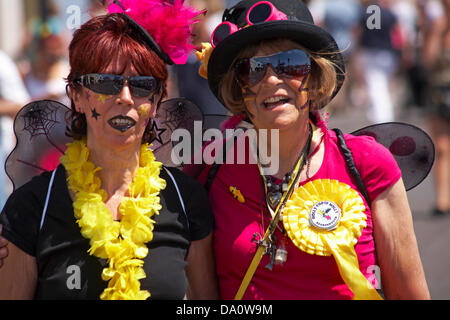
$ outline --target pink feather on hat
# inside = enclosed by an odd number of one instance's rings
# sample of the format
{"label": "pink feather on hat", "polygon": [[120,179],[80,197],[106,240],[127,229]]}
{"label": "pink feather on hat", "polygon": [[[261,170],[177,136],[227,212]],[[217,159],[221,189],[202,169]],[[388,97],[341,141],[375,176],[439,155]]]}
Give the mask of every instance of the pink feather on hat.
{"label": "pink feather on hat", "polygon": [[134,20],[150,34],[160,47],[172,60],[176,64],[185,64],[189,54],[195,47],[191,44],[190,40],[192,32],[192,25],[198,21],[198,16],[205,13],[205,10],[199,11],[193,7],[183,5],[184,0],[175,0],[171,1],[165,0],[121,0],[119,5],[115,3],[111,3],[108,7],[108,13],[124,13]]}

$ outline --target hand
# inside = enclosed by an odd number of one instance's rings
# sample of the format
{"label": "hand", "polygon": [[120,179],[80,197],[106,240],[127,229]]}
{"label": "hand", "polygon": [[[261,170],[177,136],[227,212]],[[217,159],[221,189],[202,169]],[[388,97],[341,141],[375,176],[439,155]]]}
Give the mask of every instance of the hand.
{"label": "hand", "polygon": [[1,268],[3,264],[3,260],[8,256],[8,247],[7,249],[8,242],[5,238],[1,237],[2,227],[3,227],[0,223],[0,268]]}

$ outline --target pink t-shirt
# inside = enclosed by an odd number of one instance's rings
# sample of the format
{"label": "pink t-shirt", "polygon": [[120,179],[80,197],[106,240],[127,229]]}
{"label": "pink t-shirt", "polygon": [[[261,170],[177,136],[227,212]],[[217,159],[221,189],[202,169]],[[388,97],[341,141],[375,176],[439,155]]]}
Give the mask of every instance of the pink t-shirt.
{"label": "pink t-shirt", "polygon": [[[262,182],[257,166],[253,164],[222,164],[211,186],[209,195],[215,218],[214,245],[217,271],[219,278],[221,295],[222,299],[233,299],[256,251],[256,246],[252,239],[255,233],[263,235],[269,223],[267,209],[265,208]],[[267,300],[272,299],[351,299],[353,294],[341,278],[335,261],[332,256],[325,257],[306,253],[297,248],[290,239],[286,238],[288,257],[283,266],[275,265],[271,271],[265,267],[269,262],[269,255],[264,255],[248,287],[243,299]],[[344,135],[348,146],[352,152],[355,163],[361,175],[372,202],[382,192],[399,180],[401,173],[395,160],[388,150],[370,137],[360,136]],[[324,136],[325,150],[324,161],[316,174],[301,184],[318,179],[336,179],[358,190],[354,183],[336,143],[336,134],[331,130]],[[367,224],[355,247],[361,272],[373,283],[376,279],[373,272],[376,261],[371,213],[366,203]],[[229,190],[230,185],[240,190],[245,199],[245,204],[235,199]],[[278,228],[275,233],[279,243],[284,236]],[[197,178],[204,184],[208,169]],[[264,231],[262,225],[262,218],[264,222]]]}

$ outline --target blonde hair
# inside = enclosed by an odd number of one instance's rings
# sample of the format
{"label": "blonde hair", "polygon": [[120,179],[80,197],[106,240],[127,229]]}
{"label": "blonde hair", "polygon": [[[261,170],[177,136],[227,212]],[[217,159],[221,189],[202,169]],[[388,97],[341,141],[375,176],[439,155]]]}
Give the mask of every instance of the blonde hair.
{"label": "blonde hair", "polygon": [[[311,57],[311,69],[307,86],[310,103],[310,111],[318,110],[327,104],[337,86],[337,74],[336,69],[341,70],[331,61],[323,56],[336,54],[336,52],[319,53],[310,51],[294,41],[287,39],[279,39],[275,40],[269,40],[263,41],[255,45],[246,46],[236,57],[231,65],[233,66],[236,61],[240,59],[254,56],[260,48],[277,50],[282,51],[293,49],[300,49],[306,52]],[[233,114],[245,113],[246,109],[242,94],[242,90],[237,80],[234,68],[231,66],[229,70],[221,80],[219,84],[219,95],[225,104]]]}

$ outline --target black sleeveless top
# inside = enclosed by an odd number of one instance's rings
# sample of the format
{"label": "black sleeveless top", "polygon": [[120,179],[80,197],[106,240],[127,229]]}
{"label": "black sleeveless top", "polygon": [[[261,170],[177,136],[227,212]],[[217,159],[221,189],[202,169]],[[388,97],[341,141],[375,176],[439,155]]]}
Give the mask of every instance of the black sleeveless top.
{"label": "black sleeveless top", "polygon": [[[15,191],[9,198],[0,216],[0,222],[3,226],[3,236],[25,252],[36,258],[38,270],[38,281],[34,299],[97,299],[108,284],[100,278],[102,270],[106,265],[106,260],[88,254],[89,240],[82,237],[73,212],[72,203],[66,183],[66,170],[61,164],[57,169],[53,183],[46,213],[40,226],[48,188],[52,172],[46,172],[36,177]],[[166,188],[160,192],[160,201],[163,208],[151,218],[155,221],[153,233],[153,240],[148,243],[149,252],[144,261],[145,278],[141,280],[141,290],[148,290],[151,294],[150,299],[182,299],[186,293],[187,281],[185,272],[186,258],[191,241],[200,240],[212,232],[213,226],[213,216],[206,193],[198,182],[173,168],[168,168],[175,179],[184,202],[186,216],[183,210],[176,188],[166,171],[162,168],[160,176],[167,182]]]}

